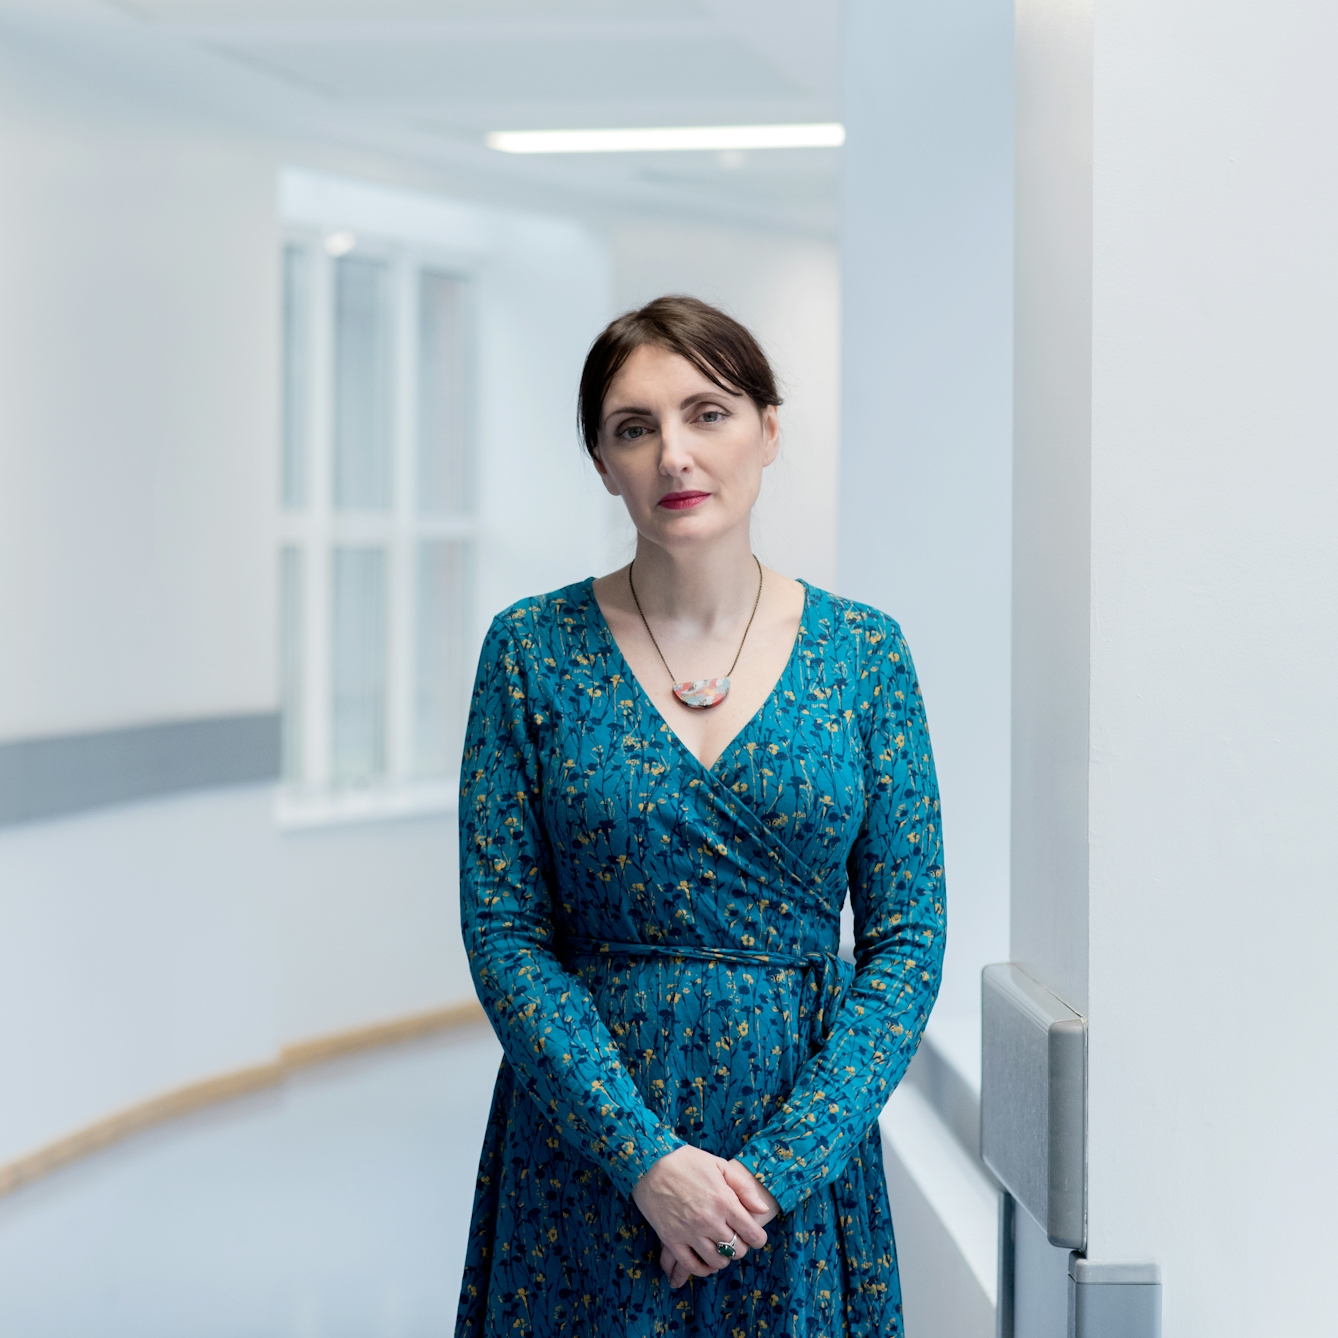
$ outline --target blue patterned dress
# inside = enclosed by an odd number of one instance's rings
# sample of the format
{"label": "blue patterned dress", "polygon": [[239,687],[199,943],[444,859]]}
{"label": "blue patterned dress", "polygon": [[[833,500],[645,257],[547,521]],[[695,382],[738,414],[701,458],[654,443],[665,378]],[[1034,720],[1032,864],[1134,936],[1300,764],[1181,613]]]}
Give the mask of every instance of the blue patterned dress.
{"label": "blue patterned dress", "polygon": [[[462,922],[476,987],[505,1051],[483,1147],[457,1326],[457,1336],[795,1338],[901,1335],[900,1289],[876,1118],[913,1055],[937,991],[946,925],[938,795],[923,707],[911,659],[896,623],[878,611],[808,587],[796,644],[773,693],[709,770],[682,745],[632,676],[585,581],[515,605],[495,618],[481,653],[463,761],[460,804]],[[685,1141],[746,1165],[781,1204],[766,1246],[716,1274],[672,1292],[658,1262],[660,1245],[629,1195],[649,1165]],[[855,910],[857,966],[838,958],[840,912],[848,890]]]}

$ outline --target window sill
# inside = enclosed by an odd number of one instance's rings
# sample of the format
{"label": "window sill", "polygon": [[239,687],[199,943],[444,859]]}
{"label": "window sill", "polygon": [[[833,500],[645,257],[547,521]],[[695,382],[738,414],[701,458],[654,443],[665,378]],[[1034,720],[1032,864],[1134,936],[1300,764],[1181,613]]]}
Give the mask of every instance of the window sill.
{"label": "window sill", "polygon": [[284,832],[431,816],[454,815],[457,804],[457,786],[451,782],[417,782],[398,785],[345,791],[321,791],[279,790],[275,810],[276,826]]}

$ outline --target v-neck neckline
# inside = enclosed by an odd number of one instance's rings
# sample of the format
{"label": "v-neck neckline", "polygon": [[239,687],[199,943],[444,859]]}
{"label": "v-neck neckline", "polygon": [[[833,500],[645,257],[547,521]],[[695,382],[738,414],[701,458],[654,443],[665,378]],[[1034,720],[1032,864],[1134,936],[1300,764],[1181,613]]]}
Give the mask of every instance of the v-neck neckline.
{"label": "v-neck neckline", "polygon": [[780,673],[758,708],[729,739],[710,766],[706,765],[685,742],[636,676],[619,645],[593,591],[595,577],[591,576],[584,581],[585,596],[597,622],[597,630],[607,642],[621,666],[620,672],[641,700],[644,709],[648,708],[661,721],[674,743],[700,770],[713,779],[718,779],[716,768],[743,736],[761,718],[789,676],[798,657],[799,649],[805,635],[805,621],[809,611],[812,587],[801,578],[796,578],[805,591],[799,621],[789,653]]}

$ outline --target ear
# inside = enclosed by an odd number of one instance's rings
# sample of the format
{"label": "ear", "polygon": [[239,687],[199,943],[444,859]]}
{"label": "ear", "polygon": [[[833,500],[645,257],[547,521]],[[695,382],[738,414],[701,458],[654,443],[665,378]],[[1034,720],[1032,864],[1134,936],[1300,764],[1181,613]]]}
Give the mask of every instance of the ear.
{"label": "ear", "polygon": [[619,488],[602,459],[598,446],[591,454],[592,460],[606,490],[611,496],[622,496]]}
{"label": "ear", "polygon": [[777,406],[768,405],[762,410],[761,417],[764,457],[764,466],[770,465],[778,457],[780,444],[780,430]]}

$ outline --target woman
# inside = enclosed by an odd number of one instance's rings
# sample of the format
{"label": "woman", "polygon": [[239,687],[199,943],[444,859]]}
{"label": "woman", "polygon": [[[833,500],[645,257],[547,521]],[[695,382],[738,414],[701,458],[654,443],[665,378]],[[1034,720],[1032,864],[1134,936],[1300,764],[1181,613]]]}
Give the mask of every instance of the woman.
{"label": "woman", "polygon": [[[876,1118],[914,1052],[937,990],[945,927],[937,792],[924,714],[911,660],[896,624],[883,614],[765,570],[750,552],[750,512],[779,445],[778,396],[766,358],[745,328],[697,300],[671,296],[615,320],[590,349],[579,393],[584,442],[607,489],[624,501],[639,533],[633,563],[618,572],[518,603],[495,618],[481,654],[463,763],[460,800],[462,921],[476,986],[505,1050],[481,1162],[456,1335],[888,1335],[901,1333],[900,1294]],[[840,913],[849,891],[856,921],[855,967],[837,957]]]}

